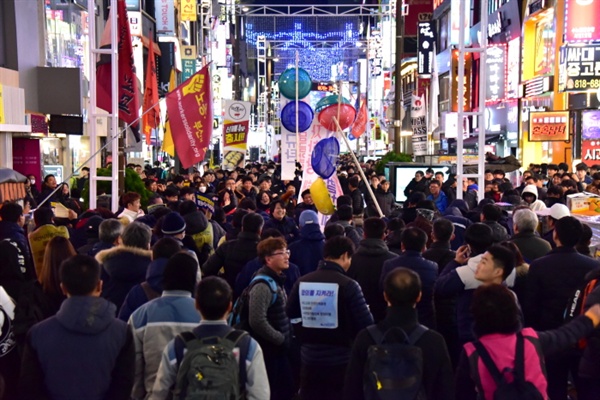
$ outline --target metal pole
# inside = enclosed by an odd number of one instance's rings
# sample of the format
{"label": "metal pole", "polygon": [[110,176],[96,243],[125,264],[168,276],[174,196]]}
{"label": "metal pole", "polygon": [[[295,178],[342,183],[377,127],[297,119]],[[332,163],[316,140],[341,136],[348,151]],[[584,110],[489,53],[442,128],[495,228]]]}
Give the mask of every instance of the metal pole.
{"label": "metal pole", "polygon": [[[90,160],[90,173],[89,186],[90,208],[95,209],[96,207],[97,189],[96,185],[97,169],[96,161],[95,157],[97,153],[96,113],[97,112],[96,101],[96,52],[92,51],[97,48],[96,29],[96,17],[94,12],[96,5],[94,0],[88,0],[89,32],[89,44],[90,50],[88,54],[89,80],[89,93],[90,115],[88,122],[88,132],[90,139],[90,152],[92,156]],[[45,198],[42,202],[43,204],[46,200]],[[80,169],[78,168],[76,172]]]}
{"label": "metal pole", "polygon": [[[111,106],[112,110],[111,119],[111,131],[113,135],[119,132],[118,107],[119,74],[118,67],[118,44],[119,40],[118,23],[117,0],[111,0],[111,8],[114,12],[111,13],[111,58],[111,93],[112,99]],[[117,211],[119,207],[119,198],[118,194],[119,182],[119,140],[114,140],[111,147],[112,157],[111,207],[113,212]]]}
{"label": "metal pole", "polygon": [[[457,68],[458,70],[457,91],[456,89],[457,97],[457,137],[456,141],[457,145],[457,179],[460,183],[461,190],[459,190],[457,184],[457,199],[463,199],[462,184],[462,177],[464,173],[463,156],[464,105],[464,79],[465,53],[464,49],[465,31],[461,28],[465,26],[466,0],[459,0],[459,36]],[[487,26],[482,25],[483,36],[487,34]]]}
{"label": "metal pole", "polygon": [[395,70],[394,113],[394,151],[399,154],[402,150],[401,141],[401,132],[402,126],[401,113],[403,104],[402,103],[401,67],[401,64],[403,56],[403,33],[404,29],[403,25],[402,6],[402,2],[397,0],[395,17],[396,21],[396,27],[395,31],[396,35]]}
{"label": "metal pole", "polygon": [[[349,152],[352,158],[357,167],[357,169],[366,186],[372,200],[380,217],[383,218],[384,216],[373,192],[371,186],[366,177],[363,170],[360,166],[359,162],[354,152],[350,151]],[[336,117],[332,117],[337,127],[337,132],[342,138],[345,142],[346,146],[350,149],[350,144],[346,136],[343,132]]]}
{"label": "metal pole", "polygon": [[[480,190],[478,192],[478,201],[482,200],[484,196],[485,156],[485,137],[486,131],[485,127],[486,122],[484,110],[486,97],[485,85],[486,79],[486,60],[487,58],[486,51],[480,52],[479,71],[479,100],[478,104],[479,118],[478,124],[479,128],[478,163],[478,182]],[[480,47],[486,50],[488,42],[487,25],[488,27],[488,3],[485,1],[481,1],[481,15],[480,19],[482,30]]]}

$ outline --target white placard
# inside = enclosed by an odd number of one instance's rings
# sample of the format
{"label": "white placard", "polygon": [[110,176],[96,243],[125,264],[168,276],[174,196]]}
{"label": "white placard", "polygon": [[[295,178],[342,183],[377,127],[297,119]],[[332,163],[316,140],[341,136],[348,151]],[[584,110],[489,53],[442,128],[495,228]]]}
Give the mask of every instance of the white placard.
{"label": "white placard", "polygon": [[335,283],[300,282],[299,289],[299,295],[302,319],[302,326],[306,328],[331,329],[335,329],[339,326],[338,315],[338,305],[339,285]]}

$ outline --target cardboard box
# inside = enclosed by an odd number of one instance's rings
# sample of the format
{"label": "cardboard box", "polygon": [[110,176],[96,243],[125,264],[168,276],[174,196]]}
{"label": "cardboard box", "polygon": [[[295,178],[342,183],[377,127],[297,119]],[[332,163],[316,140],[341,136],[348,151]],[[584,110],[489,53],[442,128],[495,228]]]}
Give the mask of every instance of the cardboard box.
{"label": "cardboard box", "polygon": [[572,214],[591,215],[600,215],[600,196],[595,195],[590,193],[576,193],[578,194],[567,195],[567,204]]}

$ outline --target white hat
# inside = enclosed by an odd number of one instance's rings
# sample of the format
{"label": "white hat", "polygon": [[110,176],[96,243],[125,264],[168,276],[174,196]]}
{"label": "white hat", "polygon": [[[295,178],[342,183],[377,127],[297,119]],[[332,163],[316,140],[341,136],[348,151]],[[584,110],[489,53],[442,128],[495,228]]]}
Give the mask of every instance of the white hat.
{"label": "white hat", "polygon": [[566,205],[558,203],[553,205],[550,209],[550,215],[554,220],[558,220],[566,216],[571,216],[569,208]]}

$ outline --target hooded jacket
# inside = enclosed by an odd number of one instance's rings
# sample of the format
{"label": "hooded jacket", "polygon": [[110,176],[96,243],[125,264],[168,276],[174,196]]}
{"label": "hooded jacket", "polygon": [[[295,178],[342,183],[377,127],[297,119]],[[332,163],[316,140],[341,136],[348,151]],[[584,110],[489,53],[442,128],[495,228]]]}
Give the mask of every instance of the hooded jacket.
{"label": "hooded jacket", "polygon": [[528,205],[532,211],[537,211],[541,210],[546,209],[546,206],[544,202],[538,199],[538,188],[534,185],[527,185],[523,190],[521,196],[524,200],[526,194],[529,194],[534,196],[534,201]]}
{"label": "hooded jacket", "polygon": [[151,251],[127,246],[117,246],[110,249],[99,252],[96,256],[96,260],[102,265],[103,272],[106,279],[103,285],[102,296],[120,308],[124,301],[129,291],[137,284],[143,282],[146,276],[149,264],[151,263]]}
{"label": "hooded jacket", "polygon": [[291,253],[290,258],[290,262],[298,265],[301,275],[305,275],[308,273],[316,270],[320,261],[323,257],[323,250],[325,238],[318,224],[305,224],[300,231],[300,239],[287,246]]}
{"label": "hooded jacket", "polygon": [[[126,322],[127,322],[132,313],[150,300],[140,283],[134,286],[128,293],[119,311],[118,318]],[[148,267],[145,281],[149,284],[150,288],[156,293],[161,294],[163,290],[163,275],[169,258],[158,258],[150,263]]]}
{"label": "hooded jacket", "polygon": [[24,351],[20,390],[24,399],[44,399],[48,398],[69,400],[82,399],[96,400],[111,399],[128,399],[133,385],[134,371],[134,350],[132,334],[125,323],[114,318],[115,306],[104,299],[90,296],[73,296],[64,301],[56,316],[47,319],[32,327],[29,333]]}

